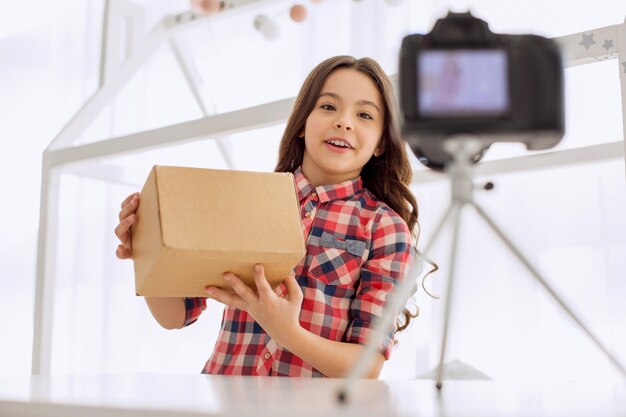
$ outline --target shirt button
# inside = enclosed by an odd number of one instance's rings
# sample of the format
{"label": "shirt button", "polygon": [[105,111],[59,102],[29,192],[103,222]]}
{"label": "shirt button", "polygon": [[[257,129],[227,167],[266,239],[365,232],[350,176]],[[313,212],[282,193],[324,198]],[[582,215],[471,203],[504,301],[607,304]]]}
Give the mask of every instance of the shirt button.
{"label": "shirt button", "polygon": [[267,360],[271,358],[271,354],[268,352],[267,351],[264,355],[264,358]]}
{"label": "shirt button", "polygon": [[311,217],[311,213],[310,212],[306,212],[305,215],[306,219],[307,218]]}

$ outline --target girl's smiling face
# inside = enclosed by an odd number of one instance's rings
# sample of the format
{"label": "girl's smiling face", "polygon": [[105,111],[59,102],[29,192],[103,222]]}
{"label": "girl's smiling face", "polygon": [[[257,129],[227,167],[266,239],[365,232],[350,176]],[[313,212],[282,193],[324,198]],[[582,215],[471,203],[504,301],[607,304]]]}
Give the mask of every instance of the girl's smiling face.
{"label": "girl's smiling face", "polygon": [[304,131],[305,148],[302,165],[302,172],[313,185],[333,184],[358,177],[362,168],[373,155],[378,156],[383,153],[379,146],[383,131],[385,110],[381,95],[373,80],[367,75],[354,69],[341,68],[332,72],[326,79],[322,87],[321,92],[312,111],[307,118]]}

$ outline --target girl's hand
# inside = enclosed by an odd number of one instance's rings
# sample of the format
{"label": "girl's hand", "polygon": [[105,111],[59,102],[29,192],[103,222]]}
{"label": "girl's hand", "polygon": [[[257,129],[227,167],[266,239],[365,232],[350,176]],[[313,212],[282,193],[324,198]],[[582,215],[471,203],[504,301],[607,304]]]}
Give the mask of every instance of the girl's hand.
{"label": "girl's hand", "polygon": [[216,287],[207,287],[207,293],[210,297],[222,303],[248,312],[257,323],[265,330],[267,334],[279,344],[284,346],[284,341],[289,340],[290,336],[300,329],[299,317],[303,298],[303,293],[294,276],[290,274],[284,281],[288,293],[282,298],[277,295],[269,284],[264,274],[264,267],[258,263],[255,267],[255,276],[256,292],[245,284],[233,273],[224,273],[224,279],[231,284],[235,294],[230,294]]}
{"label": "girl's hand", "polygon": [[120,222],[115,229],[115,233],[121,243],[117,248],[116,255],[119,259],[128,259],[132,257],[132,246],[130,228],[136,221],[137,216],[135,214],[139,204],[140,193],[133,193],[124,200],[121,205],[121,209],[119,213],[119,220]]}

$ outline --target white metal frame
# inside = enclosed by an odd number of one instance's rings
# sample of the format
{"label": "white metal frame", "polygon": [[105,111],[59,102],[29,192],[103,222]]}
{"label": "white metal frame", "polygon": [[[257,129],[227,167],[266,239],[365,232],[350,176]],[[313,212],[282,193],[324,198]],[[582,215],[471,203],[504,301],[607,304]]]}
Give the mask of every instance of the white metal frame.
{"label": "white metal frame", "polygon": [[[228,164],[232,167],[226,137],[230,134],[277,124],[286,121],[293,104],[293,99],[287,99],[226,113],[210,115],[199,91],[200,82],[194,73],[192,63],[184,48],[173,36],[177,31],[218,19],[235,9],[239,12],[248,9],[260,8],[280,0],[227,0],[223,11],[209,17],[190,12],[166,16],[139,42],[134,37],[138,30],[130,30],[131,39],[125,44],[127,58],[117,66],[110,66],[111,54],[107,54],[105,49],[112,48],[106,39],[115,39],[107,34],[107,29],[112,27],[115,16],[142,24],[141,15],[136,8],[123,7],[124,0],[109,0],[106,8],[100,87],[58,134],[43,153],[38,248],[37,256],[32,364],[32,374],[50,374],[54,301],[55,242],[57,238],[57,214],[59,198],[59,178],[61,170],[82,162],[92,164],[95,159],[188,141],[202,137],[217,137],[219,148]],[[88,144],[75,144],[84,130],[161,45],[167,41],[204,116],[200,119]],[[624,157],[624,144],[626,140],[626,22],[557,38],[564,50],[564,63],[566,67],[617,58],[619,65],[624,136],[623,141],[506,160],[480,163],[476,168],[476,175],[491,174]],[[415,182],[443,179],[429,171],[415,172]],[[83,165],[78,171],[89,172]]]}

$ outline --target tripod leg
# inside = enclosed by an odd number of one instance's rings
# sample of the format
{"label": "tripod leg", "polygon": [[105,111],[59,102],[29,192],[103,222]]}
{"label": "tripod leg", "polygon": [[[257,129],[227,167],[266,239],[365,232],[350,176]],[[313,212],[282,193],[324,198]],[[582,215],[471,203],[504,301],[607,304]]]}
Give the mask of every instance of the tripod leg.
{"label": "tripod leg", "polygon": [[442,389],[443,371],[443,367],[444,363],[448,332],[448,326],[450,319],[453,291],[453,282],[455,274],[457,252],[458,246],[458,241],[461,222],[460,220],[464,203],[459,203],[454,206],[455,210],[452,216],[453,222],[453,236],[452,236],[448,275],[447,279],[446,298],[444,314],[444,321],[442,330],[442,334],[440,356],[436,376],[436,385],[437,389]]}
{"label": "tripod leg", "polygon": [[602,352],[606,354],[612,364],[626,377],[626,370],[621,364],[601,342],[594,335],[583,323],[566,304],[549,284],[545,280],[538,271],[534,269],[532,265],[514,245],[486,213],[475,202],[471,202],[472,206],[476,209],[478,213],[523,264],[531,274],[543,287],[579,327],[580,327]]}
{"label": "tripod leg", "polygon": [[434,232],[432,239],[428,243],[421,259],[416,259],[405,273],[404,279],[397,285],[393,292],[393,296],[389,298],[385,305],[381,318],[376,325],[371,337],[366,344],[362,353],[342,384],[338,392],[337,398],[339,403],[346,403],[349,401],[350,391],[356,379],[361,377],[365,372],[366,367],[370,364],[382,341],[385,334],[389,333],[393,327],[392,321],[406,303],[411,295],[413,283],[423,266],[430,250],[439,236],[445,224],[453,212],[456,207],[456,203],[451,203],[446,212],[441,218]]}

